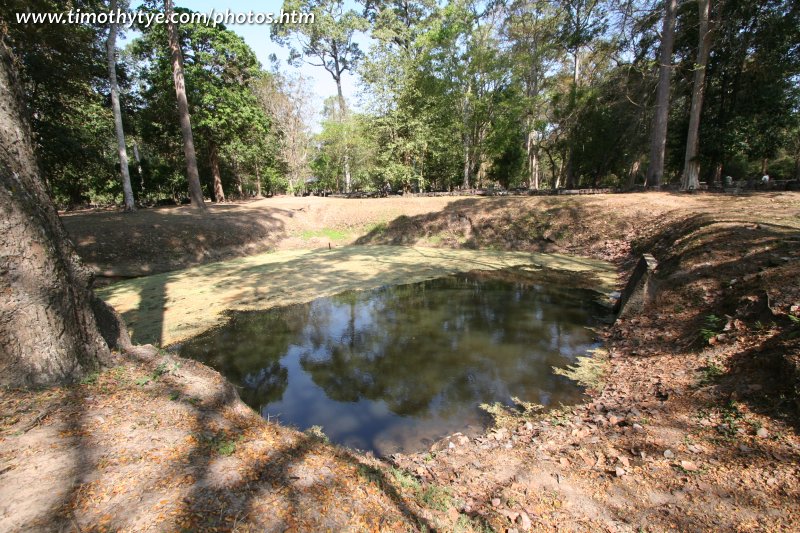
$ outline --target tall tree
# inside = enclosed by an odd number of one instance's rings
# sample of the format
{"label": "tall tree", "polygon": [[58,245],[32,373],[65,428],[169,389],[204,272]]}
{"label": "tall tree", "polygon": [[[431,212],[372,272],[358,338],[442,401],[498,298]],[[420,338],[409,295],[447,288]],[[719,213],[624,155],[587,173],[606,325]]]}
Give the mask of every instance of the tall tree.
{"label": "tall tree", "polygon": [[505,26],[506,35],[511,45],[515,77],[522,86],[524,121],[522,125],[525,152],[527,156],[528,188],[540,189],[540,146],[546,124],[544,93],[548,85],[546,76],[547,68],[556,55],[556,49],[554,45],[557,19],[550,3],[546,0],[517,0],[511,3]]}
{"label": "tall tree", "polygon": [[184,74],[183,57],[180,44],[177,25],[172,16],[174,12],[173,0],[164,0],[164,4],[167,21],[167,27],[174,83],[177,99],[180,127],[183,139],[184,154],[185,154],[190,197],[192,206],[196,208],[204,209],[205,207],[200,181],[189,110]]}
{"label": "tall tree", "polygon": [[695,64],[689,123],[686,141],[686,147],[681,186],[681,190],[695,190],[699,188],[700,163],[699,158],[699,140],[700,124],[705,88],[706,74],[711,44],[711,30],[709,21],[710,15],[710,0],[698,0],[698,37],[697,58]]}
{"label": "tall tree", "polygon": [[[323,67],[332,77],[336,85],[341,120],[345,122],[347,115],[347,107],[342,88],[342,79],[345,72],[353,71],[363,54],[354,39],[356,32],[366,29],[366,20],[353,10],[345,10],[343,0],[286,0],[282,8],[284,12],[297,11],[314,14],[314,24],[289,25],[279,24],[272,26],[272,38],[278,43],[291,46],[296,43],[300,49],[290,47],[290,61],[296,61],[303,57],[308,64]],[[345,190],[350,191],[351,180],[349,155],[345,154],[344,162],[345,182]]]}
{"label": "tall tree", "polygon": [[[66,205],[78,205],[90,202],[109,201],[120,192],[120,181],[116,166],[113,113],[107,104],[108,94],[102,90],[108,83],[106,44],[108,24],[48,24],[16,23],[15,14],[24,11],[53,12],[63,10],[63,4],[52,0],[37,0],[34,4],[21,0],[0,1],[0,29],[15,59],[33,132],[34,150],[55,200]],[[80,6],[85,11],[100,12],[108,8],[108,0],[82,0]]]}
{"label": "tall tree", "polygon": [[[227,178],[232,175],[239,189],[238,172],[251,165],[240,166],[253,155],[248,145],[274,142],[274,137],[254,135],[254,130],[270,130],[268,120],[253,91],[262,72],[254,53],[241,37],[221,25],[213,26],[197,23],[180,25],[178,38],[186,55],[182,66],[187,84],[185,90],[187,100],[192,110],[191,123],[194,145],[208,156],[198,162],[200,173],[211,178],[213,196],[216,201],[224,201]],[[167,168],[165,174],[175,174],[174,141],[177,133],[172,124],[164,121],[163,116],[174,109],[174,100],[165,97],[171,90],[171,51],[165,48],[167,37],[164,27],[156,25],[143,30],[142,35],[131,44],[132,57],[138,61],[136,71],[143,85],[141,123],[143,138],[154,143],[154,151]],[[248,154],[238,152],[246,146]]]}
{"label": "tall tree", "polygon": [[[580,89],[582,61],[585,48],[599,35],[606,29],[606,16],[602,0],[556,0],[562,11],[563,19],[561,31],[561,40],[566,50],[572,57],[572,82],[569,101],[569,107],[572,112],[578,104],[578,93]],[[578,184],[578,177],[575,172],[574,148],[573,143],[568,143],[566,159],[566,188],[575,188]],[[572,124],[573,132],[576,125]]]}
{"label": "tall tree", "polygon": [[[111,103],[114,119],[115,129],[117,140],[121,179],[123,188],[124,208],[127,212],[135,210],[135,206],[130,177],[121,110],[116,70],[116,39],[118,27],[117,23],[110,23],[109,28],[109,33],[107,41],[107,53]],[[113,14],[117,9],[117,0],[110,0],[110,10]]]}
{"label": "tall tree", "polygon": [[270,118],[278,138],[279,157],[284,164],[288,173],[289,187],[292,192],[302,187],[303,181],[308,174],[310,139],[308,114],[311,107],[311,98],[305,79],[301,77],[291,78],[276,72],[272,74],[263,74],[254,84],[253,88],[260,105]]}
{"label": "tall tree", "polygon": [[668,123],[672,66],[672,58],[676,20],[677,6],[677,0],[664,0],[664,12],[659,59],[659,79],[657,89],[655,111],[651,132],[650,158],[646,178],[646,186],[660,187],[664,171],[664,163]]}
{"label": "tall tree", "polygon": [[40,385],[72,380],[96,368],[111,357],[108,346],[100,334],[92,307],[91,274],[81,263],[50,199],[35,156],[30,129],[26,120],[10,53],[4,42],[0,40],[0,232],[4,236],[0,242],[0,293],[4,294],[0,302],[0,386],[19,386]]}

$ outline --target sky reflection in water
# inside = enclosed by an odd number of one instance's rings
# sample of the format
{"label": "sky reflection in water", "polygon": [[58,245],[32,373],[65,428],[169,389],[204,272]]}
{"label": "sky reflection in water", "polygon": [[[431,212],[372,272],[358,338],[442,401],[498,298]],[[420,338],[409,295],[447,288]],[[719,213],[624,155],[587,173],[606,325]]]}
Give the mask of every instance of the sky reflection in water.
{"label": "sky reflection in water", "polygon": [[475,435],[488,421],[478,407],[480,403],[509,402],[512,396],[551,406],[579,401],[582,390],[566,378],[552,374],[552,366],[563,367],[596,345],[592,332],[587,329],[608,312],[596,301],[597,293],[584,289],[572,289],[565,274],[532,274],[521,269],[494,272],[474,272],[414,284],[347,293],[307,303],[258,312],[234,312],[228,324],[182,344],[179,354],[208,363],[240,387],[241,398],[263,414],[302,429],[321,425],[331,441],[384,455],[399,451],[422,451],[434,440],[456,431]]}

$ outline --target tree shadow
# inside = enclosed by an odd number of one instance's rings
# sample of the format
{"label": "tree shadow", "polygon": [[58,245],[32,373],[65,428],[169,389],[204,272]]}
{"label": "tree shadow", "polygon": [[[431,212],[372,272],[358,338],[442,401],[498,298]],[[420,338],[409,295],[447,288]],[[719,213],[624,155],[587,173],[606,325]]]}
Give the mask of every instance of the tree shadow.
{"label": "tree shadow", "polygon": [[257,203],[239,204],[212,204],[202,213],[187,206],[140,209],[132,213],[110,212],[93,212],[64,215],[61,218],[83,261],[95,269],[102,283],[106,278],[113,280],[150,275],[207,263],[213,261],[265,251],[273,247],[286,236],[285,219],[293,217],[292,211]]}

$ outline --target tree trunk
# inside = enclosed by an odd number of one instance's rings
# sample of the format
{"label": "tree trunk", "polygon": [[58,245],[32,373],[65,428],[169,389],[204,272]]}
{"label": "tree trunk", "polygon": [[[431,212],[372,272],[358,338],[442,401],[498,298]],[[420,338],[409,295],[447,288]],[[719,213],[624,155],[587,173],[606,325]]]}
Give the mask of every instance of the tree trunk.
{"label": "tree trunk", "polygon": [[[348,193],[351,191],[351,176],[350,165],[349,150],[347,145],[345,145],[345,149],[343,161],[345,180],[345,192]],[[335,79],[337,86],[338,100],[340,109],[341,119],[344,121],[347,117],[347,112],[346,105],[342,90],[340,77]]]}
{"label": "tree trunk", "polygon": [[234,169],[234,173],[236,182],[237,192],[240,200],[244,200],[244,196],[243,185],[240,173],[239,172],[239,168],[238,161],[234,155],[233,159]]}
{"label": "tree trunk", "polygon": [[528,185],[529,189],[539,190],[540,186],[540,169],[538,147],[536,140],[536,132],[532,131],[528,135],[527,146],[526,146],[528,157],[529,178]]}
{"label": "tree trunk", "polygon": [[469,126],[470,110],[471,83],[468,82],[462,105],[462,111],[463,129],[462,138],[464,157],[463,176],[461,189],[468,190],[470,186],[470,179],[472,164],[470,154],[470,130]]}
{"label": "tree trunk", "polygon": [[173,0],[164,0],[170,51],[174,82],[177,100],[180,125],[183,138],[184,152],[186,160],[190,199],[193,207],[198,208],[205,208],[199,174],[194,144],[183,70],[183,59],[178,34],[177,25],[172,21],[173,7]]}
{"label": "tree trunk", "polygon": [[133,144],[134,155],[137,165],[137,169],[140,179],[141,192],[143,195],[145,191],[145,187],[143,171],[140,154],[138,148],[138,146],[135,141]]}
{"label": "tree trunk", "polygon": [[632,164],[630,169],[628,175],[626,186],[626,190],[631,190],[634,186],[638,175],[640,170],[641,163],[639,159],[636,159]]}
{"label": "tree trunk", "polygon": [[99,331],[92,307],[91,272],[82,265],[49,197],[34,154],[30,128],[23,115],[19,88],[10,54],[4,43],[0,42],[0,235],[0,295],[0,386],[20,386],[43,385],[73,380],[109,361],[110,351]]}
{"label": "tree trunk", "polygon": [[711,34],[709,26],[710,0],[698,0],[699,12],[699,34],[697,58],[694,75],[689,126],[687,137],[684,168],[681,190],[695,190],[699,188],[700,163],[698,159],[699,149],[699,130],[705,87],[706,67],[708,62],[711,40]]}
{"label": "tree trunk", "polygon": [[761,171],[761,176],[766,175],[768,166],[768,158],[762,158]]}
{"label": "tree trunk", "polygon": [[566,172],[565,181],[565,189],[575,189],[577,185],[574,170],[574,166],[573,162],[574,158],[574,152],[572,146],[568,148],[565,174]]}
{"label": "tree trunk", "polygon": [[[576,178],[574,171],[574,150],[571,142],[567,148],[565,186],[568,189],[573,189],[577,187]],[[574,50],[573,80],[571,96],[573,111],[576,104],[577,94],[580,78],[580,46]],[[575,125],[571,129],[574,134]]]}
{"label": "tree trunk", "polygon": [[218,153],[216,146],[212,144],[210,151],[210,159],[209,161],[212,172],[213,182],[214,198],[217,203],[222,203],[226,202],[224,191],[222,185],[220,172],[219,168]]}
{"label": "tree trunk", "polygon": [[665,150],[667,134],[670,96],[670,82],[672,67],[672,58],[676,20],[677,0],[665,0],[665,13],[663,23],[660,57],[659,78],[656,99],[656,106],[651,136],[650,160],[645,185],[657,188],[661,186],[664,170]]}
{"label": "tree trunk", "polygon": [[467,190],[470,186],[471,163],[470,158],[470,150],[468,138],[468,134],[464,134],[463,146],[464,150],[464,157],[463,176],[462,189]]}
{"label": "tree trunk", "polygon": [[795,180],[800,180],[800,156],[799,156],[795,158],[795,169],[794,176]]}
{"label": "tree trunk", "polygon": [[259,166],[257,164],[255,168],[256,176],[256,197],[258,198],[262,198],[262,192],[260,174]]}
{"label": "tree trunk", "polygon": [[551,187],[553,190],[557,189],[558,180],[557,173],[558,172],[557,167],[553,158],[550,150],[546,150],[545,152],[548,158],[550,165],[552,177]]}
{"label": "tree trunk", "polygon": [[[124,200],[124,211],[135,211],[135,206],[130,177],[120,104],[118,83],[116,73],[116,46],[117,24],[110,24],[107,42],[107,57],[111,97],[111,103],[113,112],[118,148],[118,152]],[[117,0],[110,0],[110,11],[115,12],[117,8]]]}
{"label": "tree trunk", "polygon": [[718,186],[722,181],[723,163],[719,162],[715,164],[712,182],[714,186]]}

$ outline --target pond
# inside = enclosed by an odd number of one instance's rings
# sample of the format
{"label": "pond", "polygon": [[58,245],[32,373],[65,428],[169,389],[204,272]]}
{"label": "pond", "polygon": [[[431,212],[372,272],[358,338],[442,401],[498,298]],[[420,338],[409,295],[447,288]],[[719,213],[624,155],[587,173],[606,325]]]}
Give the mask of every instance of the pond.
{"label": "pond", "polygon": [[306,303],[263,311],[231,313],[228,323],[177,346],[181,356],[197,359],[217,369],[237,386],[243,400],[266,417],[304,430],[318,425],[333,442],[383,455],[424,450],[435,440],[457,431],[470,435],[482,431],[489,421],[479,405],[500,402],[510,405],[512,397],[549,406],[574,404],[582,397],[582,389],[567,378],[553,374],[552,367],[564,367],[599,344],[589,328],[606,319],[609,313],[594,290],[573,287],[568,274],[518,269],[460,274],[423,282],[364,291],[352,291]]}

